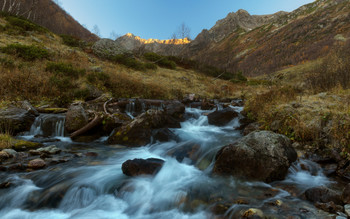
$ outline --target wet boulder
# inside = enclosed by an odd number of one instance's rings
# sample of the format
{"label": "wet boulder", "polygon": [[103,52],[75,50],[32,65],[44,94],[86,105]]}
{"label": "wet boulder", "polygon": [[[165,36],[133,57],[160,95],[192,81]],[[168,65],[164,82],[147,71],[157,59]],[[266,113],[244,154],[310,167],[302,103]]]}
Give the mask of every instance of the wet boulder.
{"label": "wet boulder", "polygon": [[249,180],[254,180],[268,182],[284,179],[292,162],[294,162],[297,158],[297,154],[292,145],[290,140],[286,136],[267,131],[258,131],[249,134],[233,144],[225,146],[217,153],[213,172],[220,175],[232,175],[238,177],[245,178]]}
{"label": "wet boulder", "polygon": [[122,164],[122,170],[125,175],[130,176],[149,175],[154,175],[159,172],[159,171],[162,167],[164,163],[164,160],[154,158],[150,158],[148,159],[140,159],[128,160]]}
{"label": "wet boulder", "polygon": [[70,133],[72,133],[82,128],[88,124],[89,120],[88,115],[83,106],[81,105],[83,104],[72,104],[69,108],[67,113],[66,116],[65,126],[66,130]]}
{"label": "wet boulder", "polygon": [[344,211],[349,218],[350,216],[350,204],[348,204],[344,206]]}
{"label": "wet boulder", "polygon": [[151,142],[152,129],[156,129],[163,128],[166,124],[166,116],[163,110],[155,110],[151,109],[146,112],[142,114],[137,117],[130,123],[123,126],[117,130],[109,137],[108,142],[110,144],[119,144],[132,147],[137,147],[145,145]]}
{"label": "wet boulder", "polygon": [[35,119],[35,114],[32,110],[28,110],[20,108],[14,107],[8,107],[10,108],[0,109],[0,125],[7,127],[15,134],[26,131],[29,131],[31,126],[33,123]]}
{"label": "wet boulder", "polygon": [[162,104],[164,104],[164,110],[167,116],[167,127],[170,128],[179,128],[181,127],[180,122],[184,122],[185,105],[179,101],[175,100],[177,101],[166,101]]}
{"label": "wet boulder", "polygon": [[4,151],[0,151],[0,162],[8,160],[10,157],[11,159],[11,154],[8,153]]}
{"label": "wet boulder", "polygon": [[28,166],[28,168],[33,169],[41,169],[45,167],[46,165],[45,161],[39,158],[37,159],[36,159],[29,161]]}
{"label": "wet boulder", "polygon": [[12,149],[13,149],[17,151],[25,151],[33,149],[35,149],[39,148],[43,146],[43,144],[35,142],[28,141],[22,140],[17,140],[13,142]]}
{"label": "wet boulder", "polygon": [[209,114],[208,115],[208,121],[210,125],[223,126],[224,126],[234,119],[234,118],[238,117],[238,113],[233,110],[231,107],[225,109],[216,111]]}
{"label": "wet boulder", "polygon": [[324,211],[331,213],[343,212],[344,211],[344,207],[340,205],[337,205],[332,201],[327,203],[322,203],[318,202],[315,204],[315,208],[316,207]]}
{"label": "wet boulder", "polygon": [[332,202],[337,205],[342,205],[341,194],[335,191],[323,186],[319,186],[321,187],[317,187],[311,188],[305,191],[305,195],[306,199],[314,203],[327,203]]}
{"label": "wet boulder", "polygon": [[57,154],[61,152],[61,149],[58,148],[54,145],[50,145],[52,146],[49,146],[37,149],[38,150],[32,150],[28,152],[31,154],[35,154],[33,155],[38,154],[36,155],[45,154]]}
{"label": "wet boulder", "polygon": [[160,128],[162,129],[157,129],[153,131],[153,140],[155,141],[164,142],[173,141],[177,141],[178,139],[177,135],[169,129],[167,128]]}

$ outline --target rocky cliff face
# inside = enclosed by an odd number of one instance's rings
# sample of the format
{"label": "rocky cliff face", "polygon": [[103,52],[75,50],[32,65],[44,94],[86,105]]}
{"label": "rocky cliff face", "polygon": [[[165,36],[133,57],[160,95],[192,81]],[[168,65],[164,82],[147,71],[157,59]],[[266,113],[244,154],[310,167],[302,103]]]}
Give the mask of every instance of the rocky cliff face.
{"label": "rocky cliff face", "polygon": [[235,13],[228,14],[226,18],[218,21],[210,30],[204,30],[189,44],[183,49],[179,55],[221,68],[231,72],[242,71],[245,75],[249,75],[253,76],[271,73],[286,66],[295,65],[301,62],[318,58],[326,54],[339,41],[348,39],[350,36],[350,25],[348,21],[350,17],[350,7],[349,0],[338,0],[332,1],[322,0],[318,0],[310,4],[305,5],[290,13],[284,12],[280,12],[270,15],[251,15],[246,11],[240,10]]}
{"label": "rocky cliff face", "polygon": [[51,31],[57,34],[62,34],[73,35],[88,41],[94,41],[99,38],[93,34],[88,30],[81,25],[71,16],[67,13],[59,6],[51,0],[0,0],[0,10],[14,15],[21,16],[49,29]]}
{"label": "rocky cliff face", "polygon": [[[189,38],[181,39],[171,39],[167,40],[149,39],[143,39],[130,33],[120,37],[114,41],[107,39],[102,39],[95,43],[94,48],[99,50],[99,51],[109,51],[108,53],[111,54],[120,54],[126,52],[132,52],[139,53],[152,52],[160,54],[169,56],[174,55],[179,55],[181,52],[190,42]],[[96,53],[101,56],[100,52]],[[108,42],[108,46],[104,45]],[[108,50],[115,50],[111,51]]]}

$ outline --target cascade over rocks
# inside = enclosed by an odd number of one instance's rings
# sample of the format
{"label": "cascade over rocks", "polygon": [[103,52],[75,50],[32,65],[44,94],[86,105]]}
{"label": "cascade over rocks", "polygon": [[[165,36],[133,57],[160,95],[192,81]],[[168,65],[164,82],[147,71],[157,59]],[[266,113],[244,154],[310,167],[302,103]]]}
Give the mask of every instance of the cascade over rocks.
{"label": "cascade over rocks", "polygon": [[213,172],[220,175],[231,175],[248,179],[249,180],[255,180],[267,182],[284,179],[292,162],[296,161],[297,157],[297,153],[292,146],[291,142],[286,136],[267,131],[258,131],[249,134],[233,144],[225,146],[217,153]]}
{"label": "cascade over rocks", "polygon": [[232,108],[228,107],[229,108],[224,108],[226,109],[216,111],[209,114],[208,115],[208,120],[209,124],[219,126],[223,126],[227,124],[231,121],[236,117],[238,117],[238,113],[233,110]]}
{"label": "cascade over rocks", "polygon": [[130,176],[149,175],[153,175],[159,172],[159,171],[162,167],[164,163],[164,160],[154,158],[150,158],[148,159],[140,159],[128,160],[122,164],[122,170],[125,175]]}

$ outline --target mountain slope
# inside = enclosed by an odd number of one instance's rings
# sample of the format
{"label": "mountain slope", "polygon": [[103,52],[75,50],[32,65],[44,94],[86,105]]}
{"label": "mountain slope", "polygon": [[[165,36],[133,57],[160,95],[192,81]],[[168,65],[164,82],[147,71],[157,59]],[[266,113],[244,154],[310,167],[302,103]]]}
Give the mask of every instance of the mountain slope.
{"label": "mountain slope", "polygon": [[259,16],[251,16],[245,11],[241,10],[236,13],[231,13],[224,19],[220,21],[210,30],[204,30],[182,51],[181,55],[205,63],[233,72],[242,71],[245,75],[254,76],[271,73],[281,68],[301,63],[309,60],[313,60],[323,56],[328,53],[331,48],[350,37],[350,7],[349,0],[339,0],[335,1],[323,0],[318,0],[313,3],[303,6],[291,13],[281,12],[271,15]]}
{"label": "mountain slope", "polygon": [[63,34],[72,35],[89,41],[93,41],[99,38],[93,34],[88,30],[81,25],[71,16],[51,0],[0,0],[0,10],[14,15],[21,16],[49,29],[53,32],[57,34]]}

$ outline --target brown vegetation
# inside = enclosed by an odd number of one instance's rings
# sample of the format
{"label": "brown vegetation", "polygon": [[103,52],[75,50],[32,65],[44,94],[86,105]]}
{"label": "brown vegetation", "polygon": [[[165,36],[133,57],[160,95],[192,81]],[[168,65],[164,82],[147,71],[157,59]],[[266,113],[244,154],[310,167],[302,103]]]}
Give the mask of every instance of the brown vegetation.
{"label": "brown vegetation", "polygon": [[250,31],[246,31],[239,28],[220,42],[212,42],[202,47],[195,47],[184,56],[189,56],[202,63],[210,64],[219,68],[225,69],[230,72],[242,71],[245,76],[255,76],[272,73],[280,69],[300,64],[310,60],[314,60],[327,55],[336,43],[350,37],[350,6],[347,0],[334,5],[330,4],[324,8],[315,6],[311,4],[301,13],[297,11],[279,18],[277,22],[264,25]]}
{"label": "brown vegetation", "polygon": [[61,34],[72,35],[89,41],[93,40],[97,40],[98,37],[94,35],[88,30],[81,25],[71,16],[51,0],[0,0],[0,10],[7,13],[18,16],[21,16],[34,22],[42,26],[47,28],[53,32],[57,34]]}

